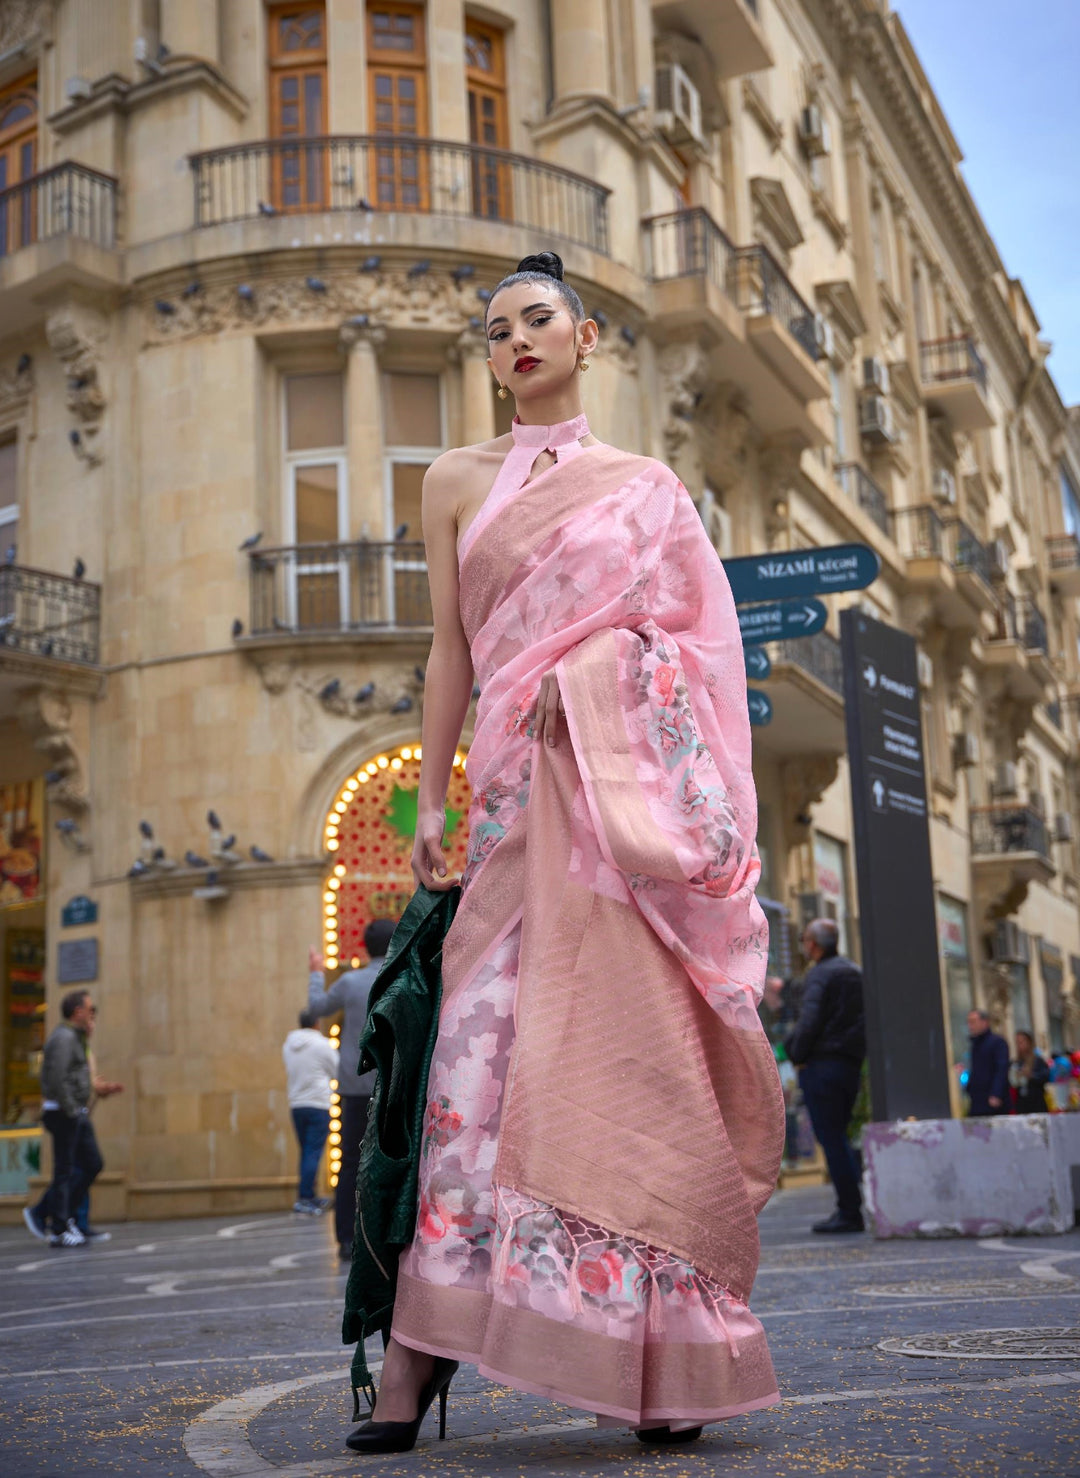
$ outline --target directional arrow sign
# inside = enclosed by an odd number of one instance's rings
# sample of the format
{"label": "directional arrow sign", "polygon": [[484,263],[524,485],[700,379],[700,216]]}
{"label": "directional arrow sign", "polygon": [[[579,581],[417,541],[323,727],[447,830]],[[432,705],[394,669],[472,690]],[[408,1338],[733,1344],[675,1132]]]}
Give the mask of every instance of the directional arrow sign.
{"label": "directional arrow sign", "polygon": [[857,543],[814,549],[729,559],[724,564],[735,601],[739,604],[861,589],[871,584],[880,572],[880,557],[868,546]]}
{"label": "directional arrow sign", "polygon": [[743,646],[750,646],[784,638],[808,636],[822,630],[826,623],[827,609],[823,603],[815,598],[795,601],[780,601],[758,606],[742,607],[737,610]]}
{"label": "directional arrow sign", "polygon": [[748,647],[744,654],[747,677],[759,681],[763,681],[769,677],[772,669],[772,664],[768,655],[759,646],[755,645]]}
{"label": "directional arrow sign", "polygon": [[756,727],[766,726],[771,722],[773,715],[773,708],[771,700],[765,692],[755,689],[748,689],[748,704],[750,724]]}

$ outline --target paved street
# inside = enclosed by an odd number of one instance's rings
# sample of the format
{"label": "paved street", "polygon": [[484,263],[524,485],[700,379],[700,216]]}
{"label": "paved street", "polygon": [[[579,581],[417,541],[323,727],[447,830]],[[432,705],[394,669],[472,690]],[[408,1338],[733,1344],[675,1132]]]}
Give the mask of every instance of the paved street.
{"label": "paved street", "polygon": [[[357,1472],[482,1478],[496,1474],[728,1474],[768,1478],[835,1472],[898,1478],[1034,1476],[1072,1478],[1080,1471],[1080,1232],[1054,1239],[876,1244],[868,1237],[813,1238],[807,1224],[829,1207],[826,1190],[779,1192],[762,1218],[764,1249],[754,1304],[768,1331],[784,1397],[782,1406],[710,1428],[704,1440],[684,1452],[646,1452],[627,1433],[598,1432],[584,1414],[497,1387],[464,1370],[451,1391],[447,1443],[439,1445],[430,1417],[416,1451],[404,1458],[362,1459],[343,1450],[350,1424],[346,1353],[337,1341],[343,1276],[334,1257],[330,1224],[283,1215],[247,1220],[129,1224],[115,1229],[112,1242],[86,1251],[53,1252],[18,1229],[0,1229],[0,1365],[4,1395],[0,1455],[2,1478],[70,1478],[136,1474],[164,1478],[311,1478]],[[883,1340],[945,1345],[962,1344],[963,1354],[911,1356],[878,1348]],[[979,1332],[1015,1330],[997,1350]]]}

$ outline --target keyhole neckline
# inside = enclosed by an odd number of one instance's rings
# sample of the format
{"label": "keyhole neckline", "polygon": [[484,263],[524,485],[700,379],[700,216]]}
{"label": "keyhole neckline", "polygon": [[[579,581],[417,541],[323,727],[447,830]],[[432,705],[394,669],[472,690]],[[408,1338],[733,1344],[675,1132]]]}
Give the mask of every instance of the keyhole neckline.
{"label": "keyhole neckline", "polygon": [[587,416],[583,413],[574,418],[550,425],[522,424],[516,415],[512,421],[511,429],[515,446],[521,446],[552,451],[578,441],[590,434]]}

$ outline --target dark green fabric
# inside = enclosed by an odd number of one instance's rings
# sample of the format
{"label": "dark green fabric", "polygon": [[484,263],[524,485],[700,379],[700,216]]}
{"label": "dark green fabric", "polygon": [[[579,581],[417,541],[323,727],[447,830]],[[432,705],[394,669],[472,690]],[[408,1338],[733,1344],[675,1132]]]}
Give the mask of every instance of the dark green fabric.
{"label": "dark green fabric", "polygon": [[388,1340],[392,1320],[399,1253],[412,1242],[416,1226],[419,1164],[429,1069],[438,1029],[443,941],[453,919],[461,891],[456,887],[436,894],[422,888],[414,895],[397,926],[384,964],[371,990],[366,1026],[360,1044],[359,1073],[375,1068],[376,1078],[357,1173],[357,1210],[351,1267],[346,1289],[342,1334],[343,1344],[358,1342],[352,1365],[355,1419],[359,1409],[357,1392],[363,1388],[373,1408],[375,1395],[364,1351],[364,1339],[378,1331]]}

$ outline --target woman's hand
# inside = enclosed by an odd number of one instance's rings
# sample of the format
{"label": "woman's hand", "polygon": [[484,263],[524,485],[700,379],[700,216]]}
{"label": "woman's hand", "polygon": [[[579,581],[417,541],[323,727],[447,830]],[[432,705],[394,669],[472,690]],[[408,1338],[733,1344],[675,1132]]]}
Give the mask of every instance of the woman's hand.
{"label": "woman's hand", "polygon": [[443,848],[443,840],[445,828],[445,814],[440,812],[419,815],[411,861],[412,869],[417,884],[433,891],[446,891],[454,885],[456,879],[447,876],[447,864]]}
{"label": "woman's hand", "polygon": [[541,681],[538,695],[536,713],[536,735],[542,742],[553,746],[557,741],[560,717],[565,715],[565,709],[561,696],[556,671],[552,669],[545,673]]}
{"label": "woman's hand", "polygon": [[314,946],[309,946],[309,972],[322,972],[324,969],[324,958],[322,953]]}

